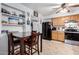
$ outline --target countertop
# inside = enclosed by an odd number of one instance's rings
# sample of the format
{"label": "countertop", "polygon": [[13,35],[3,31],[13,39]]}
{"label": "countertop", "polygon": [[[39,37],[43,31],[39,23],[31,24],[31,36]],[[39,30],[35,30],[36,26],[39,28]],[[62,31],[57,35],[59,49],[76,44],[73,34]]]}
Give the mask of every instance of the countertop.
{"label": "countertop", "polygon": [[79,31],[75,32],[67,31],[62,31],[56,30],[52,30],[52,32],[59,32],[70,33],[75,33],[79,34]]}
{"label": "countertop", "polygon": [[51,31],[54,32],[63,32],[65,31],[54,30]]}
{"label": "countertop", "polygon": [[63,31],[66,33],[72,33],[79,34],[79,31],[75,32],[67,31]]}

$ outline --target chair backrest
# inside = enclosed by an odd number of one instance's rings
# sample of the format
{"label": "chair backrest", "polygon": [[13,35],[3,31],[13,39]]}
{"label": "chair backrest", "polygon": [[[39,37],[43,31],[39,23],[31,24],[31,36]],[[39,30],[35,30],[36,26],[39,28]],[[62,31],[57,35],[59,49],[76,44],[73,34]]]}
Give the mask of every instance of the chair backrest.
{"label": "chair backrest", "polygon": [[33,31],[31,36],[32,42],[37,42],[38,38],[38,36],[36,32],[35,31],[34,32]]}
{"label": "chair backrest", "polygon": [[12,54],[11,53],[10,51],[12,46],[14,46],[13,39],[13,34],[10,32],[6,31],[8,38],[8,55]]}
{"label": "chair backrest", "polygon": [[8,34],[8,36],[9,44],[12,45],[13,45],[13,35],[10,31]]}

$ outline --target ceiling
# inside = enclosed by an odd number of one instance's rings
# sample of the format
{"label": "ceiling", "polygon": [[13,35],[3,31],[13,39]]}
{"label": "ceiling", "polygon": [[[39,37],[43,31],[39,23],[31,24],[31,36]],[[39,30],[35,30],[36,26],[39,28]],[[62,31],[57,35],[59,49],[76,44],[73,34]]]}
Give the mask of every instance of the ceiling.
{"label": "ceiling", "polygon": [[52,13],[54,13],[52,12],[56,10],[54,9],[52,9],[52,5],[53,7],[58,5],[60,4],[54,3],[22,3],[23,5],[28,7],[32,9],[37,11],[44,16],[47,16],[51,14]]}
{"label": "ceiling", "polygon": [[44,16],[49,16],[47,15],[55,14],[57,9],[57,7],[58,7],[63,3],[22,3],[22,5],[26,6],[32,9],[37,11]]}

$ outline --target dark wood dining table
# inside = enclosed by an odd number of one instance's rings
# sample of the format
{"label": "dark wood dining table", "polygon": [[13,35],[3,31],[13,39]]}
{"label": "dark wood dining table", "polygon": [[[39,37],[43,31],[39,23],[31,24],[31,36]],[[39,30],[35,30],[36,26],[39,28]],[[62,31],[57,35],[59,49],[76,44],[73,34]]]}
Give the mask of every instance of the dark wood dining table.
{"label": "dark wood dining table", "polygon": [[[24,41],[28,39],[31,35],[31,33],[29,36],[27,32],[15,32],[17,33],[13,33],[13,35],[20,39],[20,53],[21,55],[25,55],[24,50]],[[40,52],[42,52],[42,34],[40,33],[38,33],[38,36],[40,36],[40,43],[39,41],[40,47]]]}

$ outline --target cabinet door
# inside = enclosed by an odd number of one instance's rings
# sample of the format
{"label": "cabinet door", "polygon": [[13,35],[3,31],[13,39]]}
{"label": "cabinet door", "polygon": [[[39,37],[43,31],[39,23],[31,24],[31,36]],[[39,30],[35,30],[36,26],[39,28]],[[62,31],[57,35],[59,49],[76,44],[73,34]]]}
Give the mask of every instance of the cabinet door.
{"label": "cabinet door", "polygon": [[58,32],[58,40],[60,41],[64,41],[64,32]]}
{"label": "cabinet door", "polygon": [[64,18],[60,18],[59,17],[58,22],[59,27],[60,25],[64,25]]}
{"label": "cabinet door", "polygon": [[53,26],[57,26],[58,24],[58,20],[57,19],[53,19]]}
{"label": "cabinet door", "polygon": [[64,25],[64,18],[60,17],[59,18],[55,18],[53,21],[53,25],[55,26],[58,25],[59,26]]}
{"label": "cabinet door", "polygon": [[79,15],[76,15],[76,21],[79,21]]}
{"label": "cabinet door", "polygon": [[52,34],[52,38],[53,40],[57,40],[57,31],[53,31]]}

